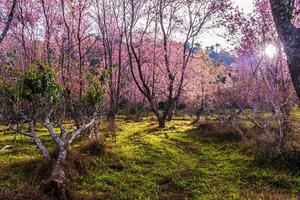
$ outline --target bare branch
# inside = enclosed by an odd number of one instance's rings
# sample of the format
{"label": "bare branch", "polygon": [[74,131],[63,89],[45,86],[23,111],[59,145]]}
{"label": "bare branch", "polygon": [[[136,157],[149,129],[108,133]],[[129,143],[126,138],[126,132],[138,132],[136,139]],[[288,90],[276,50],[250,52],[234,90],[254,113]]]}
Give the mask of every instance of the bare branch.
{"label": "bare branch", "polygon": [[6,23],[3,31],[1,35],[0,36],[0,44],[2,43],[5,37],[6,36],[9,29],[12,21],[14,17],[14,13],[17,2],[17,0],[14,0],[12,6],[10,10],[10,12],[8,16],[8,19]]}
{"label": "bare branch", "polygon": [[71,144],[75,138],[79,135],[85,130],[89,128],[93,125],[94,125],[95,121],[95,116],[90,122],[82,126],[78,129],[72,132],[71,136],[69,140],[69,144]]}

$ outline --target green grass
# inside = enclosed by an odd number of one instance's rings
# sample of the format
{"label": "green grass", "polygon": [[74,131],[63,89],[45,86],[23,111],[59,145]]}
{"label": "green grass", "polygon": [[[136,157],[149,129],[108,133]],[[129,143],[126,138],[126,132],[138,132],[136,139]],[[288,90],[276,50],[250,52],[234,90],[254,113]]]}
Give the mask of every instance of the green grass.
{"label": "green grass", "polygon": [[[118,121],[119,130],[115,140],[108,136],[104,138],[107,148],[106,153],[97,156],[83,155],[90,158],[85,173],[75,180],[70,182],[70,186],[77,194],[86,199],[193,199],[297,199],[300,189],[300,177],[298,172],[270,165],[266,165],[256,162],[251,146],[246,152],[244,142],[215,137],[214,133],[204,135],[186,119],[182,120],[177,119],[169,123],[165,129],[158,129],[155,121],[149,119],[142,122]],[[17,136],[16,148],[6,150],[0,153],[0,187],[10,188],[32,186],[38,185],[41,180],[46,177],[48,173],[35,173],[41,165],[39,153],[30,140],[24,137]],[[8,131],[0,133],[0,146],[13,143],[14,135]],[[48,147],[52,142],[43,128],[39,132]],[[81,140],[77,140],[74,147],[80,149]]]}

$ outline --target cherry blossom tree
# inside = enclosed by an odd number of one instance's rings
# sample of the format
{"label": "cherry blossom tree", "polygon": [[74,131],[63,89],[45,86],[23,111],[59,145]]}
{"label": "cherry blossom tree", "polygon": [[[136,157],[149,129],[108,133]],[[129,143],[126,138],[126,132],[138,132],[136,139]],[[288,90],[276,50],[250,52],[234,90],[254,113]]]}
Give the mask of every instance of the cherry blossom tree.
{"label": "cherry blossom tree", "polygon": [[192,56],[189,66],[187,70],[187,77],[186,75],[187,82],[183,90],[182,94],[181,101],[189,107],[196,116],[196,118],[193,123],[198,123],[202,115],[209,114],[205,111],[213,104],[215,98],[218,98],[216,94],[219,88],[225,89],[230,86],[231,82],[228,74],[230,74],[231,70],[230,68],[217,62],[212,60],[208,55],[206,51],[202,51],[202,50]]}
{"label": "cherry blossom tree", "polygon": [[[276,156],[283,152],[291,130],[290,117],[291,108],[293,107],[295,98],[289,74],[287,61],[284,55],[283,50],[272,19],[271,12],[268,8],[268,1],[257,1],[255,5],[257,9],[249,18],[242,18],[243,23],[237,23],[237,27],[230,27],[232,30],[239,31],[240,46],[237,50],[238,55],[233,66],[234,71],[233,82],[233,87],[220,95],[223,99],[221,105],[230,103],[230,107],[234,108],[234,117],[224,118],[226,117],[218,117],[227,124],[234,119],[240,121],[244,117],[249,120],[264,133],[267,135],[272,149]],[[267,55],[266,48],[269,44],[274,44],[276,51],[273,56]],[[272,114],[262,117],[262,113],[272,113]]]}
{"label": "cherry blossom tree", "polygon": [[[181,95],[186,73],[186,71],[192,52],[185,47],[189,42],[193,46],[195,39],[200,33],[208,28],[209,22],[217,17],[220,11],[225,11],[228,5],[227,2],[211,1],[198,2],[198,1],[139,1],[130,0],[128,3],[124,16],[126,31],[126,39],[129,63],[134,80],[142,94],[146,97],[152,110],[155,114],[158,120],[160,127],[164,127],[166,119],[170,112],[173,105]],[[166,83],[162,83],[164,89],[156,84],[155,79],[158,70],[163,70],[164,76],[160,76]],[[165,95],[161,98],[165,103],[165,107],[161,113],[158,106],[157,92]],[[175,34],[179,34],[182,33],[184,42],[182,44],[174,42]],[[152,44],[152,50],[151,57],[145,57],[145,50],[149,48],[149,43]],[[188,13],[188,17],[183,15]],[[148,66],[146,71],[144,66]],[[161,92],[156,91],[161,89]]]}
{"label": "cherry blossom tree", "polygon": [[108,108],[108,117],[110,120],[112,128],[114,125],[116,116],[118,112],[120,99],[124,92],[128,76],[128,64],[127,57],[126,48],[124,44],[124,21],[122,20],[123,16],[123,5],[121,0],[113,1],[103,1],[95,0],[94,3],[96,9],[95,16],[95,20],[98,27],[99,35],[99,42],[98,44],[101,51],[98,56],[100,61],[104,68],[111,70],[108,83],[108,96],[107,100]]}

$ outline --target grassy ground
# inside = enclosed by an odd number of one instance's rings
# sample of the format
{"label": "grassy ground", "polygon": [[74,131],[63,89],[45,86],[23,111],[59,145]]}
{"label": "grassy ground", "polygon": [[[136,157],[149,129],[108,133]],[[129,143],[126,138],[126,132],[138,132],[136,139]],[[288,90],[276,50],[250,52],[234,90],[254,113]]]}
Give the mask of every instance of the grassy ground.
{"label": "grassy ground", "polygon": [[[175,120],[168,124],[164,130],[157,129],[156,122],[149,119],[142,122],[118,121],[119,130],[115,140],[110,137],[105,137],[106,151],[100,155],[88,155],[82,152],[78,158],[81,165],[85,165],[84,173],[79,173],[76,179],[70,182],[70,187],[75,191],[77,195],[85,199],[193,199],[299,199],[300,181],[299,171],[284,168],[279,164],[265,164],[256,160],[251,145],[247,141],[239,142],[234,135],[219,135],[198,128],[190,124],[190,120]],[[16,147],[0,152],[0,187],[12,191],[22,188],[36,187],[43,179],[47,178],[49,164],[41,161],[38,151],[29,139],[18,136]],[[14,135],[8,131],[0,132],[0,146],[14,142]],[[49,147],[51,142],[43,128],[38,132]],[[78,151],[82,151],[79,144],[86,143],[78,140],[74,146]]]}

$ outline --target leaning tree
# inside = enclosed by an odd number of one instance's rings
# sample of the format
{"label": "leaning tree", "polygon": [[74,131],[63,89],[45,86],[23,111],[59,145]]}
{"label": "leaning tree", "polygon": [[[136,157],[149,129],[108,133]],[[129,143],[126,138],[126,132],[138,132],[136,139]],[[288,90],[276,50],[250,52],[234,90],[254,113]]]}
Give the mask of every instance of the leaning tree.
{"label": "leaning tree", "polygon": [[283,44],[285,53],[287,57],[290,74],[296,91],[299,99],[300,99],[300,30],[298,25],[299,23],[299,2],[296,0],[270,0],[271,8],[274,20],[277,30],[279,36]]}

